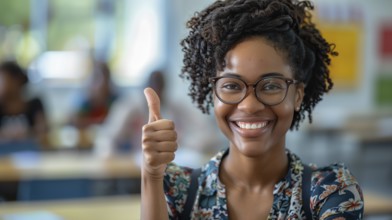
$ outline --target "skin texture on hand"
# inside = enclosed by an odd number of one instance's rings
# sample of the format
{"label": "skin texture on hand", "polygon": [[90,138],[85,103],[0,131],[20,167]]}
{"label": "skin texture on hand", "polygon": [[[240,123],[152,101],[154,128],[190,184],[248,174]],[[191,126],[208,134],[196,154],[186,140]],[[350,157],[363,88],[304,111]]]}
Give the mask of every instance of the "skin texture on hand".
{"label": "skin texture on hand", "polygon": [[[163,179],[166,166],[174,159],[177,148],[177,135],[173,121],[165,119],[161,119],[160,108],[160,99],[154,90],[150,88],[146,88],[144,91],[149,110],[149,123],[143,126],[142,137],[143,162],[142,165],[142,202],[141,219],[145,220],[162,219],[168,219],[167,207],[163,187]],[[154,213],[150,211],[154,209]]]}
{"label": "skin texture on hand", "polygon": [[157,94],[154,90],[150,88],[146,88],[144,91],[149,110],[149,123],[156,121],[160,119],[161,119],[160,110],[160,100]]}

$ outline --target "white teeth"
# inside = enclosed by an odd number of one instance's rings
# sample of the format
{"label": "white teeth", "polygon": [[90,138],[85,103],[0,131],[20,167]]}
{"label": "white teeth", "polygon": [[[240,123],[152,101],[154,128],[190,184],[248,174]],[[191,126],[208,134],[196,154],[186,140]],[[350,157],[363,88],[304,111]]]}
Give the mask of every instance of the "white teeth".
{"label": "white teeth", "polygon": [[259,129],[266,126],[267,124],[267,122],[250,123],[246,122],[238,122],[236,123],[240,128],[245,129]]}

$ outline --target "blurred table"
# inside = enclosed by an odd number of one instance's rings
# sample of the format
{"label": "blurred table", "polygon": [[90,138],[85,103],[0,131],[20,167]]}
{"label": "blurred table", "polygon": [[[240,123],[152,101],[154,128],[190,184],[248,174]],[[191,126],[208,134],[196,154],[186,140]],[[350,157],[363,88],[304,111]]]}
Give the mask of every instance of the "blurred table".
{"label": "blurred table", "polygon": [[11,201],[17,200],[22,201],[44,200],[57,199],[72,199],[98,196],[140,193],[140,169],[134,156],[128,154],[103,157],[87,152],[76,152],[49,152],[41,153],[23,152],[0,158],[0,200]]}
{"label": "blurred table", "polygon": [[99,198],[89,199],[43,202],[17,203],[9,203],[0,205],[0,219],[3,219],[7,215],[13,215],[18,214],[21,219],[28,219],[28,216],[40,215],[43,217],[39,220],[50,214],[56,217],[46,218],[50,220],[54,219],[71,220],[127,220],[140,219],[140,196],[123,196],[118,197]]}
{"label": "blurred table", "polygon": [[136,162],[135,158],[130,155],[119,155],[107,157],[100,157],[91,153],[83,152],[52,152],[50,153],[21,153],[6,157],[0,158],[0,181],[15,181],[27,179],[50,179],[83,178],[90,178],[94,179],[105,178],[140,178],[140,169]]}
{"label": "blurred table", "polygon": [[[0,216],[12,214],[24,214],[26,215],[44,211],[44,212],[48,212],[60,217],[65,220],[108,220],[106,219],[115,220],[125,220],[140,219],[140,198],[139,194],[134,196],[128,196],[110,197],[87,199],[59,201],[41,202],[19,203],[8,203],[0,205]],[[375,194],[369,193],[365,193],[365,216],[378,215],[392,215],[392,198],[381,197]]]}
{"label": "blurred table", "polygon": [[387,215],[392,216],[392,198],[381,196],[377,194],[366,191],[364,191],[365,212],[365,215]]}

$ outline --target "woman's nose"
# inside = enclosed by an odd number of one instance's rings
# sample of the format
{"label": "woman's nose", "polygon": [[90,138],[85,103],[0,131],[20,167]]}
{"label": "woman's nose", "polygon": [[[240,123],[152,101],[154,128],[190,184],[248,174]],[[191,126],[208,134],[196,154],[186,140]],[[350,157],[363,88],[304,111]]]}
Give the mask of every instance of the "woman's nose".
{"label": "woman's nose", "polygon": [[244,99],[239,103],[238,102],[237,108],[242,111],[249,114],[252,114],[261,110],[265,109],[265,105],[258,100],[255,93],[253,89],[250,89]]}

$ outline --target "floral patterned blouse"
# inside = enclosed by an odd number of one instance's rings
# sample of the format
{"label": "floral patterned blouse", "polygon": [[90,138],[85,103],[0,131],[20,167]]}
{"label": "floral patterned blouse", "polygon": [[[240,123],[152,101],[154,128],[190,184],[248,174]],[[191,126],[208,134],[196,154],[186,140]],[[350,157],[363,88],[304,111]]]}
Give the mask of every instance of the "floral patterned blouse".
{"label": "floral patterned blouse", "polygon": [[[327,167],[319,168],[312,166],[311,191],[310,206],[312,213],[313,219],[322,219],[329,220],[336,219],[340,220],[349,219],[362,219],[363,215],[363,198],[361,190],[356,180],[345,166],[341,164],[334,164]],[[219,181],[219,169],[222,159],[228,152],[228,150],[223,150],[213,157],[207,164],[202,167],[200,176],[198,177],[199,185],[191,214],[192,219],[228,219],[227,200],[225,190],[225,186]],[[289,169],[287,175],[279,182],[275,186],[273,193],[274,198],[273,205],[270,211],[268,219],[306,219],[302,206],[302,196],[301,191],[303,166],[301,160],[294,154],[287,150],[287,154],[289,158]],[[172,162],[167,168],[164,183],[165,194],[168,205],[169,219],[179,219],[179,215],[183,210],[185,202],[187,198],[187,193],[190,183],[190,176],[192,169],[178,166]]]}

